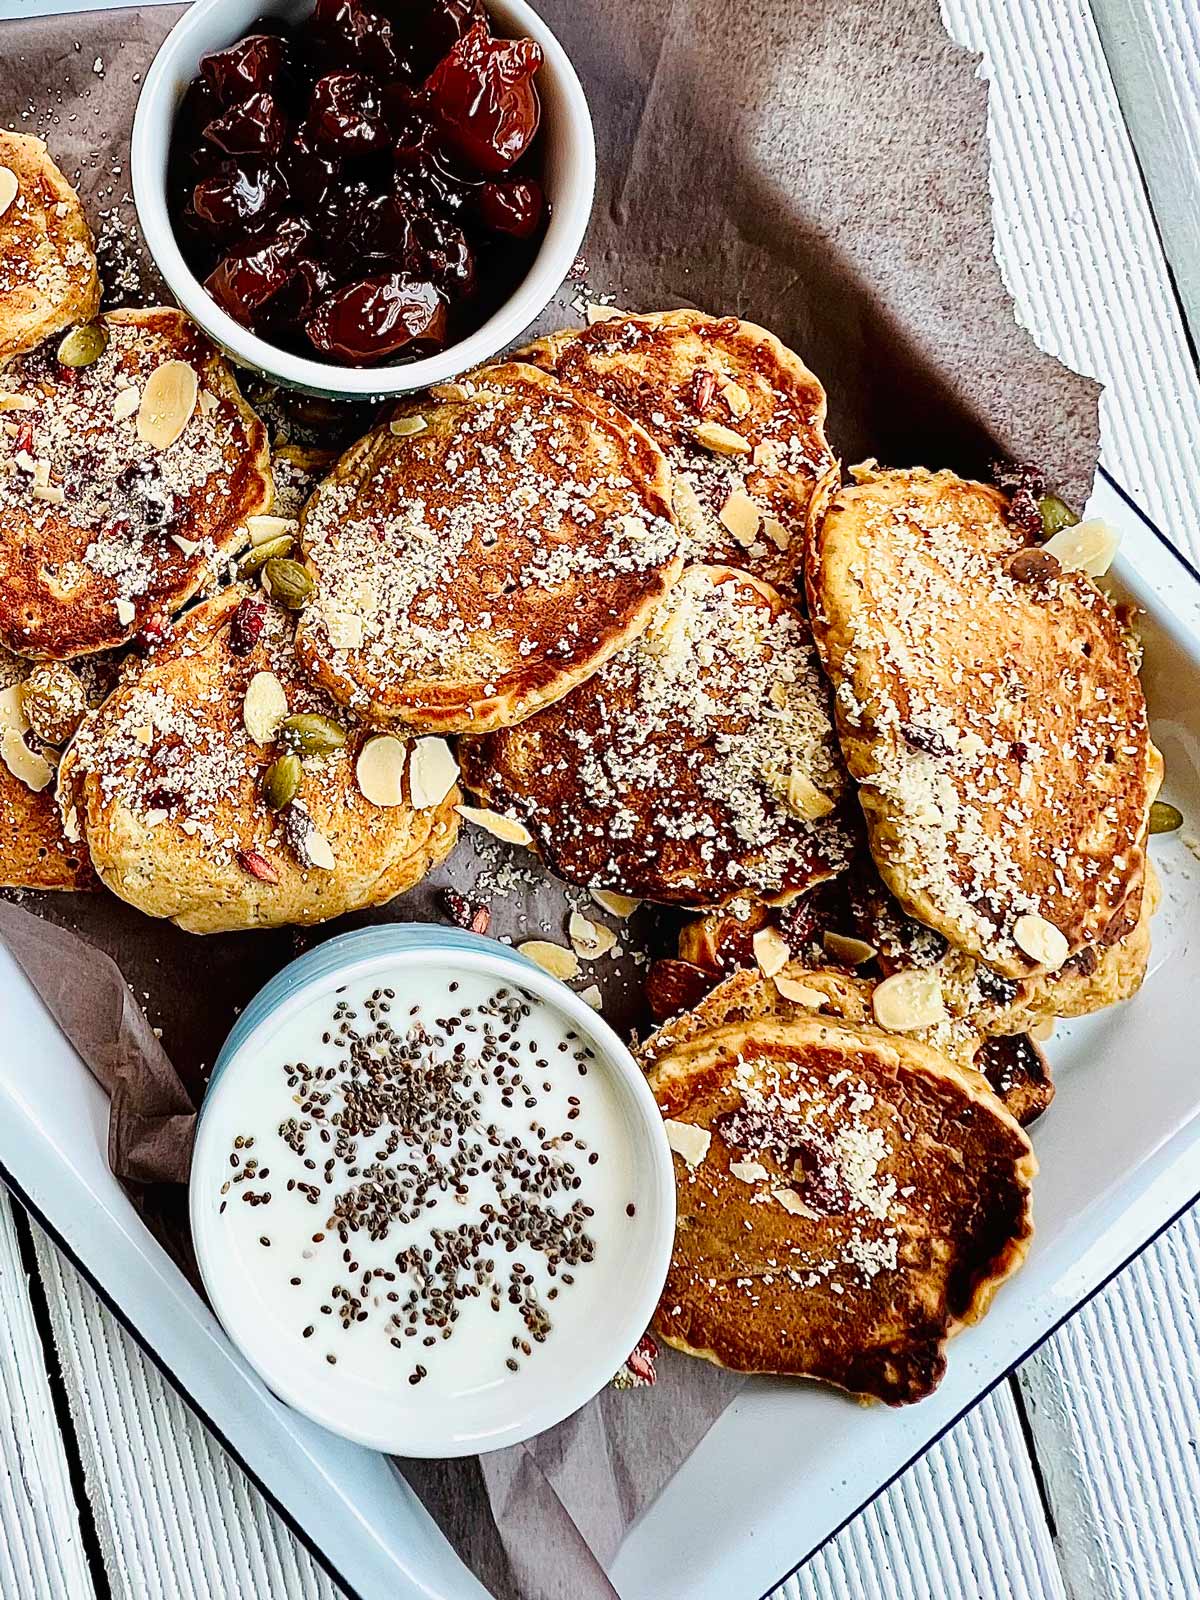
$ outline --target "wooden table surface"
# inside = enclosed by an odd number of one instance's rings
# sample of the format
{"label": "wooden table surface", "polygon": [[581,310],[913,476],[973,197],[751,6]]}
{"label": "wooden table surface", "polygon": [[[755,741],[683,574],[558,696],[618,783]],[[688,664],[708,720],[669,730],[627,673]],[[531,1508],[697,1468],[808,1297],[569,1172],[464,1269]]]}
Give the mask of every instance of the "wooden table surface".
{"label": "wooden table surface", "polygon": [[[979,54],[992,87],[989,124],[998,257],[1021,319],[1047,349],[1109,385],[1103,400],[1104,464],[1188,555],[1200,562],[1200,389],[1195,356],[1200,330],[1200,7],[1191,0],[942,0],[946,23],[956,40]],[[1120,1600],[1200,1596],[1200,1209],[1181,1219],[780,1590],[774,1600],[952,1596],[982,1600]],[[0,1192],[0,1598],[12,1600],[337,1600],[337,1592],[46,1237]],[[62,0],[0,0],[0,15],[62,8]]]}

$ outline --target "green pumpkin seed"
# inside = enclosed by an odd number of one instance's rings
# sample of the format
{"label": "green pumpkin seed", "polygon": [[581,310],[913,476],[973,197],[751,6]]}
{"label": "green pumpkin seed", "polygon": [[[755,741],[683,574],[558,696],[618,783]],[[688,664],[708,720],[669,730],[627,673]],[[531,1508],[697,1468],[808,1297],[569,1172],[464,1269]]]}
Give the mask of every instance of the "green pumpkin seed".
{"label": "green pumpkin seed", "polygon": [[1181,811],[1171,804],[1157,800],[1151,806],[1149,822],[1150,835],[1170,833],[1181,828],[1184,820]]}
{"label": "green pumpkin seed", "polygon": [[92,365],[104,352],[108,343],[108,329],[100,324],[91,323],[76,327],[67,334],[58,346],[57,359],[61,365],[71,368],[80,368]]}
{"label": "green pumpkin seed", "polygon": [[314,589],[313,581],[307,569],[298,561],[276,556],[267,559],[262,569],[267,590],[270,596],[288,609],[300,611],[308,602]]}
{"label": "green pumpkin seed", "polygon": [[263,780],[263,799],[272,810],[280,811],[294,799],[300,788],[303,776],[303,770],[299,757],[294,754],[285,754],[274,761],[267,770]]}
{"label": "green pumpkin seed", "polygon": [[342,747],[347,739],[342,727],[330,718],[320,714],[310,713],[290,715],[281,723],[277,736],[283,743],[305,755],[314,755],[327,753]]}
{"label": "green pumpkin seed", "polygon": [[1079,516],[1060,498],[1054,495],[1047,495],[1039,500],[1038,505],[1043,525],[1044,533],[1048,539],[1064,528],[1079,524]]}
{"label": "green pumpkin seed", "polygon": [[251,548],[238,562],[237,573],[240,578],[248,577],[261,569],[269,561],[277,558],[286,557],[294,546],[295,540],[291,534],[282,534],[270,539],[259,545]]}

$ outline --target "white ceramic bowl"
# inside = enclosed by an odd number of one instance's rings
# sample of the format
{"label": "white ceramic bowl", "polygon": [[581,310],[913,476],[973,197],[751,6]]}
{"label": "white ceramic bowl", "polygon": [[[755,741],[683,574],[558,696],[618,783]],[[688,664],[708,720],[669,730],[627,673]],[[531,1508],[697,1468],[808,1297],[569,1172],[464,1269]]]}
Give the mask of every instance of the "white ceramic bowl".
{"label": "white ceramic bowl", "polygon": [[167,206],[166,183],[169,148],[177,109],[206,52],[226,46],[246,34],[264,13],[295,19],[312,10],[312,0],[195,0],[162,45],[146,77],[137,106],[131,144],[132,185],[142,232],[159,270],[181,307],[238,363],[275,382],[316,394],[348,399],[397,395],[447,380],[491,358],[527,328],[552,298],[577,256],[590,217],[595,181],[594,137],[586,99],[574,69],[556,37],[524,0],[488,0],[487,9],[498,31],[510,36],[531,36],[541,47],[545,58],[536,83],[542,101],[546,191],[551,204],[550,223],[539,252],[516,292],[479,330],[440,353],[406,364],[363,369],[310,359],[281,350],[241,326],[218,306],[189,268],[177,244]]}
{"label": "white ceramic bowl", "polygon": [[[575,993],[502,944],[453,929],[423,924],[391,924],[341,935],[312,950],[278,974],[250,1003],[221,1050],[201,1112],[190,1181],[190,1219],[196,1254],[209,1300],[232,1341],[278,1397],[337,1434],[391,1454],[424,1457],[461,1456],[512,1445],[550,1428],[582,1406],[613,1377],[648,1326],[665,1280],[674,1237],[675,1189],[672,1159],[658,1107],[640,1069],[612,1029]],[[607,1075],[624,1149],[609,1156],[626,1175],[617,1188],[635,1207],[599,1238],[596,1258],[557,1305],[555,1331],[518,1376],[501,1382],[476,1370],[440,1398],[428,1385],[409,1386],[405,1359],[392,1374],[368,1376],[348,1362],[326,1367],[316,1340],[299,1348],[290,1333],[296,1319],[285,1282],[294,1258],[276,1248],[268,1269],[246,1253],[221,1210],[221,1186],[230,1175],[230,1154],[237,1134],[256,1133],[255,1157],[271,1162],[272,1134],[262,1123],[248,1125],[250,1099],[287,1056],[280,1030],[316,999],[327,1005],[342,985],[387,984],[394,973],[417,988],[426,974],[474,975],[519,987],[545,1003],[597,1054],[591,1071]],[[281,1243],[269,1205],[253,1211],[254,1223]],[[290,1109],[283,1085],[271,1108]]]}

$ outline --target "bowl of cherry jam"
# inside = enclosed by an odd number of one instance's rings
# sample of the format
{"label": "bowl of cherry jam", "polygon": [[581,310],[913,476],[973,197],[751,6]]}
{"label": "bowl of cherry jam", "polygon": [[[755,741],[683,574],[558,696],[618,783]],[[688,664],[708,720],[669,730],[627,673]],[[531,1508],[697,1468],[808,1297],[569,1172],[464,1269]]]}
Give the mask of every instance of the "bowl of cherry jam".
{"label": "bowl of cherry jam", "polygon": [[528,327],[554,295],[578,254],[591,209],[595,168],[591,120],[577,76],[556,38],[523,0],[376,0],[280,0],[264,15],[264,0],[197,0],[163,44],[145,80],[134,123],[131,164],[139,220],[160,272],[183,308],[235,361],[272,381],[314,393],[347,398],[395,395],[445,380],[491,358]]}

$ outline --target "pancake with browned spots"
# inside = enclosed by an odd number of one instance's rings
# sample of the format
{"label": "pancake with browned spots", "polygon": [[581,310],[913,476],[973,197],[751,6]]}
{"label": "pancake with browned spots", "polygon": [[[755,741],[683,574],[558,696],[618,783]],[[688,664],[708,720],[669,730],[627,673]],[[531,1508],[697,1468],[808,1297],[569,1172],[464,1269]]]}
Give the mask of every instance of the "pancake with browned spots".
{"label": "pancake with browned spots", "polygon": [[[17,191],[0,215],[0,367],[73,325],[88,322],[99,310],[101,292],[93,239],[77,195],[50,156],[42,139],[0,129],[0,167],[12,173]],[[0,378],[0,391],[7,386]]]}

